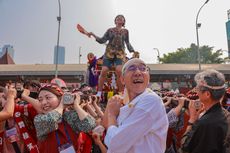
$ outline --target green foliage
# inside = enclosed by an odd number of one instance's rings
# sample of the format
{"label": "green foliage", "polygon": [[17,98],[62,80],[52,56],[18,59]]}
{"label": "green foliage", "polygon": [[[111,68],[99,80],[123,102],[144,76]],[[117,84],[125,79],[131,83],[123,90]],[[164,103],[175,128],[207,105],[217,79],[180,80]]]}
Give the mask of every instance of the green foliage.
{"label": "green foliage", "polygon": [[[160,58],[160,62],[163,63],[180,63],[185,64],[198,63],[198,56],[197,47],[195,44],[191,44],[190,48],[178,48],[175,52],[167,53],[169,54],[164,54],[162,58]],[[213,51],[213,47],[206,46],[202,46],[198,49],[200,49],[200,60],[202,64],[222,63],[224,63],[224,59],[219,56],[221,56],[223,51],[221,50]]]}

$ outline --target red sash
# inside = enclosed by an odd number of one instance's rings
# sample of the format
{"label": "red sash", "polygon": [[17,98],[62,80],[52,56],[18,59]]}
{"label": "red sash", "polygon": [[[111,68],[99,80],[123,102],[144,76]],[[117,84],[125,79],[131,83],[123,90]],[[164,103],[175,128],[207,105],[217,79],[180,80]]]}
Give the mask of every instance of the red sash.
{"label": "red sash", "polygon": [[85,133],[84,132],[80,132],[78,140],[79,149],[80,153],[90,153],[91,151],[92,145],[92,141],[90,137]]}
{"label": "red sash", "polygon": [[4,131],[0,133],[0,153],[3,153],[3,139]]}
{"label": "red sash", "polygon": [[[19,128],[20,133],[24,142],[26,146],[28,151],[31,153],[39,153],[39,152],[36,142],[33,140],[28,131],[23,120],[22,121],[22,116],[23,114],[21,112],[17,111],[14,113],[14,117],[15,121]],[[27,106],[29,105],[22,105],[25,107],[24,110],[24,115],[28,115],[28,111]],[[17,103],[16,105],[18,105]]]}

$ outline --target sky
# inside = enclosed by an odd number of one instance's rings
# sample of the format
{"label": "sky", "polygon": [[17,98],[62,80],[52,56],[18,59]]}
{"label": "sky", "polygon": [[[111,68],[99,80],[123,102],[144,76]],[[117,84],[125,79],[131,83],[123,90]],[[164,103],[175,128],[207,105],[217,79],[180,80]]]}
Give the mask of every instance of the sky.
{"label": "sky", "polygon": [[[113,0],[61,0],[61,28],[59,45],[65,47],[66,54],[64,63],[69,64],[87,63],[86,57],[89,52],[93,52],[98,57],[102,56],[105,49],[105,45],[97,43],[94,38],[89,38],[76,30],[76,25],[81,24],[88,31],[94,32],[97,36],[103,36],[107,29],[115,26],[114,19],[117,14],[123,14],[126,19],[126,27],[129,31],[129,36],[130,42],[136,51],[140,51],[140,57],[149,64],[157,63],[157,52],[154,48],[158,49],[160,53],[160,57],[179,48],[189,48],[191,43],[196,43],[196,34],[195,21],[198,10],[203,5],[206,0]],[[7,44],[13,45],[15,51],[14,60],[16,64],[52,64],[54,56],[54,47],[57,43],[58,27],[58,22],[56,18],[59,12],[58,5],[58,0],[0,0],[0,48]],[[199,15],[198,23],[202,23],[199,33],[200,46],[205,45],[212,46],[216,50],[220,49],[227,50],[227,40],[225,23],[228,21],[227,12],[230,8],[230,0],[210,0],[202,9]],[[82,57],[79,62],[79,50],[81,50]],[[128,53],[129,58],[132,55]]]}

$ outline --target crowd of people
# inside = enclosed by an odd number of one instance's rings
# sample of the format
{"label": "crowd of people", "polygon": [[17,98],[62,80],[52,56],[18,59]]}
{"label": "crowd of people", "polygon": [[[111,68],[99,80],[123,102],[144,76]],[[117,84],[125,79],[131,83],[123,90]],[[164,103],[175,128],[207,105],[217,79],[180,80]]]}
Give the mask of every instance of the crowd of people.
{"label": "crowd of people", "polygon": [[[216,70],[205,70],[196,74],[195,78],[196,86],[185,95],[164,90],[160,91],[154,91],[148,88],[150,80],[149,68],[144,61],[139,58],[132,58],[126,61],[123,60],[124,50],[124,41],[130,51],[136,53],[129,42],[127,30],[123,28],[125,24],[125,17],[119,14],[115,19],[116,27],[108,30],[101,39],[93,33],[87,35],[95,37],[97,42],[102,43],[109,41],[103,59],[102,71],[99,78],[98,92],[95,92],[95,84],[92,86],[83,83],[79,88],[70,89],[57,83],[47,83],[42,85],[38,80],[28,80],[22,83],[6,83],[0,89],[0,153],[107,153],[220,153],[224,153],[229,152],[230,142],[230,112],[230,90],[226,90],[224,75]],[[102,99],[102,84],[111,65],[115,66],[118,91],[115,95],[108,97],[108,99]],[[89,64],[95,63],[94,55],[89,55],[90,62]],[[93,75],[94,71],[90,71],[89,75]],[[89,80],[89,84],[93,83],[93,80]],[[90,65],[90,70],[95,68]]]}
{"label": "crowd of people", "polygon": [[10,84],[0,88],[0,103],[1,107],[0,116],[0,152],[9,153],[13,152],[20,153],[28,152],[47,153],[63,152],[96,153],[125,153],[146,152],[168,153],[185,152],[192,153],[199,152],[209,153],[213,152],[218,153],[226,153],[230,143],[229,140],[230,135],[228,127],[230,115],[228,114],[230,92],[225,87],[225,80],[223,74],[215,70],[206,70],[197,74],[195,77],[196,87],[185,95],[165,90],[159,91],[153,91],[148,88],[149,80],[149,68],[141,59],[133,58],[123,65],[121,77],[121,82],[124,86],[124,91],[122,95],[118,94],[108,99],[107,106],[102,105],[101,100],[88,84],[82,84],[81,87],[70,90],[54,83],[49,83],[42,85],[36,80],[25,81],[24,83]]}

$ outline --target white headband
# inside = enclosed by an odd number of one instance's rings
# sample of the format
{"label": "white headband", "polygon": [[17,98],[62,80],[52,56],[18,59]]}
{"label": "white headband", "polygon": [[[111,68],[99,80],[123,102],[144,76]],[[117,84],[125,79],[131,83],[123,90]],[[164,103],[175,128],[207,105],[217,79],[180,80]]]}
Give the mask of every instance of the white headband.
{"label": "white headband", "polygon": [[146,63],[142,60],[138,58],[133,58],[129,60],[123,65],[122,70],[122,75],[124,75],[126,69],[133,64],[137,63],[141,63],[145,64]]}
{"label": "white headband", "polygon": [[225,88],[225,84],[224,84],[221,86],[212,86],[208,85],[206,81],[204,80],[201,81],[200,80],[198,84],[205,87],[215,90],[221,89]]}

